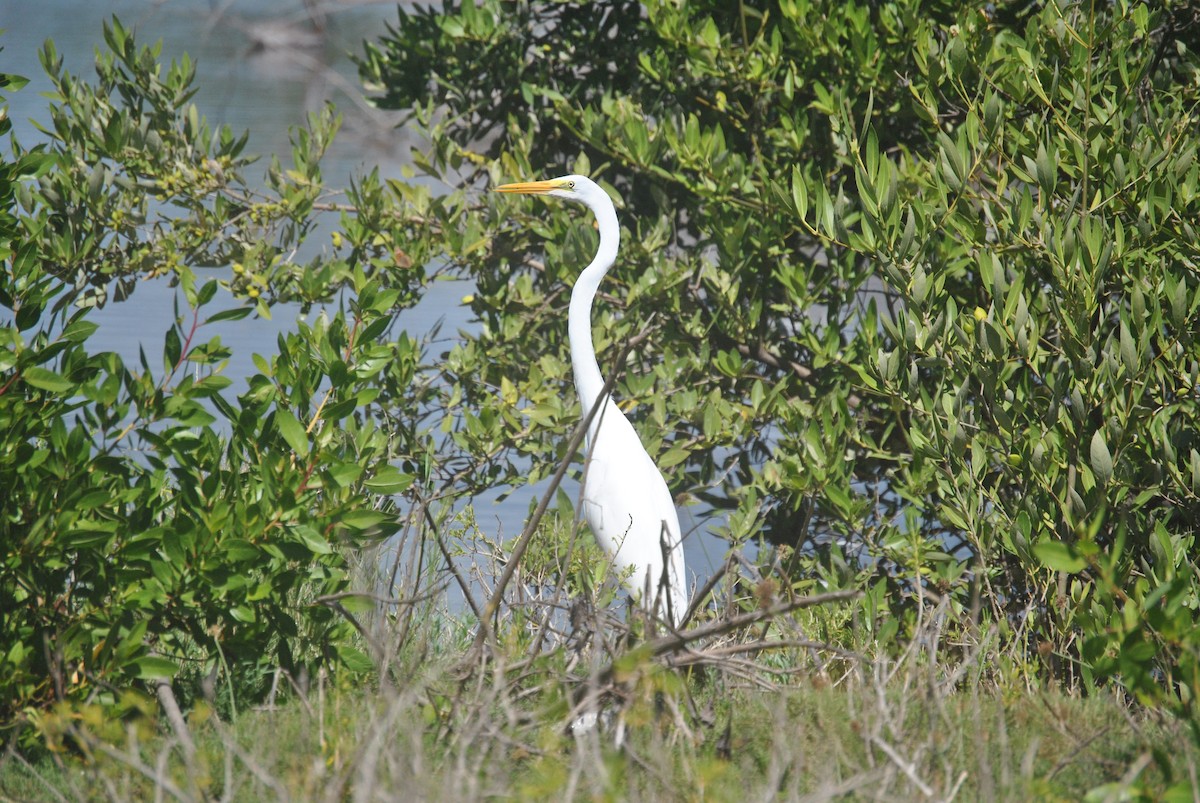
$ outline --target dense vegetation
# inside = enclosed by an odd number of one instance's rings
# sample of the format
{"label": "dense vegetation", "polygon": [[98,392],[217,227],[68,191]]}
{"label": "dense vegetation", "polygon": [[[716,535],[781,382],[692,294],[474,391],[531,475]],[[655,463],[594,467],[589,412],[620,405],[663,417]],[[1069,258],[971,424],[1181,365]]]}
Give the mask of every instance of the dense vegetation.
{"label": "dense vegetation", "polygon": [[[1196,103],[1200,100],[1194,8],[1183,3],[1011,3],[993,11],[956,3],[655,3],[584,4],[465,3],[450,12],[407,15],[363,60],[368,84],[385,88],[381,103],[436,113],[427,169],[482,186],[494,178],[595,169],[617,191],[630,235],[601,326],[606,344],[621,343],[652,320],[652,335],[628,364],[621,393],[679,493],[727,506],[731,545],[764,535],[782,548],[776,565],[785,588],[862,588],[863,624],[886,623],[883,643],[909,628],[928,599],[945,599],[959,622],[985,621],[1049,680],[1092,685],[1114,678],[1146,699],[1176,701],[1187,711],[1199,678],[1195,621],[1198,585],[1192,562],[1200,483],[1197,431],[1197,220]],[[454,354],[449,366],[475,439],[500,449],[521,422],[514,400],[540,425],[514,445],[525,453],[550,454],[565,432],[562,294],[591,244],[567,211],[504,205],[516,223],[451,255],[478,284],[474,307],[487,329]]]}
{"label": "dense vegetation", "polygon": [[[88,712],[140,711],[155,683],[164,705],[206,696],[224,718],[274,692],[279,677],[360,677],[403,688],[426,663],[456,666],[457,691],[417,682],[431,739],[476,746],[488,728],[527,734],[521,705],[561,720],[581,678],[681,715],[683,687],[715,696],[731,676],[865,678],[896,661],[921,664],[939,705],[960,687],[1004,696],[1034,687],[1100,698],[1116,690],[1200,735],[1193,702],[1200,691],[1200,579],[1194,556],[1200,497],[1198,274],[1200,21],[1188,2],[1012,2],[986,6],[941,2],[477,2],[409,12],[360,56],[364,86],[380,105],[408,110],[429,141],[416,166],[457,189],[435,197],[425,184],[363,176],[338,199],[322,182],[319,156],[338,126],[332,110],[296,133],[291,167],[273,163],[265,190],[247,185],[242,139],[199,118],[186,59],[166,70],[114,20],[93,83],[66,74],[49,44],[43,61],[56,86],[44,147],[10,146],[1,173],[0,484],[5,490],[0,619],[0,718],[10,739],[87,747]],[[576,418],[565,339],[566,291],[595,244],[578,211],[488,195],[494,183],[573,172],[594,174],[620,198],[626,235],[594,328],[603,365],[643,332],[622,363],[616,392],[679,499],[713,506],[733,557],[701,627],[834,591],[851,601],[819,614],[787,615],[739,642],[663,646],[647,624],[561,613],[570,599],[611,597],[612,584],[577,539],[570,493],[558,493],[511,588],[495,581],[511,545],[496,545],[446,506],[481,490],[542,481],[561,465]],[[133,366],[89,348],[91,308],[135,294],[138,281],[166,274],[179,284],[183,306],[158,358]],[[205,328],[288,300],[328,311],[284,338],[236,399],[221,368],[230,351]],[[396,329],[394,319],[438,275],[470,278],[481,332],[441,352]],[[1189,794],[1186,776],[1157,735],[1143,744],[1158,787]],[[399,532],[393,572],[353,572],[360,549]],[[451,582],[467,603],[445,633],[438,599]],[[322,216],[337,218],[330,247],[303,247]],[[714,667],[718,684],[659,670],[690,663]],[[868,739],[867,765],[904,727]],[[610,634],[627,628],[648,642],[640,652]],[[472,554],[482,587],[463,575],[460,552]],[[716,656],[770,654],[732,668]],[[953,772],[929,792],[953,797]]]}

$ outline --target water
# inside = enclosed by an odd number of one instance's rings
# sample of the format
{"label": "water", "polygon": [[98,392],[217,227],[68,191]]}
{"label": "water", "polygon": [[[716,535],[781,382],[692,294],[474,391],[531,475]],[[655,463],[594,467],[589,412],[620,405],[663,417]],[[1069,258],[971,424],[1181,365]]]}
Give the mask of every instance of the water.
{"label": "water", "polygon": [[[399,177],[416,141],[396,125],[396,116],[370,108],[362,100],[356,72],[348,54],[361,52],[361,42],[380,35],[386,22],[395,20],[395,2],[310,3],[324,12],[322,33],[314,38],[309,14],[300,0],[196,0],[92,2],[88,0],[0,0],[0,47],[0,69],[30,78],[29,86],[9,96],[9,113],[18,139],[28,147],[42,138],[28,118],[48,123],[47,101],[41,94],[52,89],[36,56],[46,38],[52,38],[68,72],[91,79],[96,49],[103,47],[102,24],[115,15],[136,34],[139,45],[162,41],[161,61],[167,63],[187,53],[196,64],[196,105],[212,126],[227,124],[236,132],[249,131],[248,153],[277,154],[286,163],[291,150],[287,132],[332,100],[344,116],[344,124],[322,164],[328,186],[345,186],[352,176],[377,167],[383,177]],[[173,322],[176,291],[163,280],[142,283],[128,302],[110,304],[91,317],[100,327],[94,339],[95,350],[114,351],[133,362],[143,347],[153,366],[158,362],[164,334]],[[299,309],[275,308],[272,321],[253,317],[205,328],[207,335],[218,335],[234,352],[226,373],[238,391],[254,371],[252,354],[274,354],[277,334],[293,329]],[[418,338],[443,322],[443,335],[477,327],[461,300],[471,287],[462,281],[434,283],[420,304],[400,315],[400,324]],[[545,486],[515,489],[503,502],[493,502],[500,491],[475,500],[477,519],[484,530],[511,538],[522,530],[530,502]],[[687,540],[688,570],[704,579],[722,559],[725,544],[703,530],[696,507],[679,511],[684,532],[697,529]]]}
{"label": "water", "polygon": [[[36,56],[46,38],[53,40],[67,70],[78,77],[92,78],[96,49],[103,46],[102,25],[114,15],[135,32],[140,45],[162,41],[161,60],[168,63],[186,53],[196,62],[195,103],[213,127],[226,123],[236,132],[249,131],[248,152],[264,156],[250,171],[265,171],[268,155],[277,153],[286,164],[290,151],[289,131],[332,100],[344,114],[344,124],[322,165],[329,186],[346,186],[351,176],[378,167],[384,177],[398,177],[414,142],[404,129],[395,127],[396,116],[369,108],[362,100],[350,54],[361,50],[361,41],[378,33],[393,4],[344,4],[325,16],[325,32],[312,47],[296,46],[312,34],[301,2],[216,2],[212,0],[174,0],[166,4],[129,0],[108,4],[64,0],[36,3],[5,0],[0,3],[4,70],[29,77],[29,85],[9,98],[14,131],[21,142],[29,146],[42,138],[30,119],[48,124],[47,101],[41,94],[53,89]],[[96,341],[103,348],[135,359],[140,346],[153,356],[161,349],[162,336],[172,323],[175,292],[165,281],[143,283],[129,304],[110,304],[92,318],[102,326]],[[272,352],[277,334],[292,328],[299,310],[284,307],[275,310],[273,320],[248,319],[220,324],[207,331],[238,347],[228,373],[237,382],[252,373],[251,351]],[[415,333],[426,332],[445,316],[449,332],[474,326],[459,301],[470,289],[461,283],[436,284],[419,308],[407,312],[401,323]],[[261,38],[281,44],[273,50],[255,46]]]}

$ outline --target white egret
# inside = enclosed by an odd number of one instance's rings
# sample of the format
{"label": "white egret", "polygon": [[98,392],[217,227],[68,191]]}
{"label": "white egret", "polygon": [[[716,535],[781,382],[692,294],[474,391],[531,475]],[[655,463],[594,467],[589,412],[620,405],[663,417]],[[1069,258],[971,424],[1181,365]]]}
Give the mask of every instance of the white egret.
{"label": "white egret", "polygon": [[598,399],[602,405],[593,418],[586,439],[583,503],[585,517],[597,541],[609,553],[618,572],[630,573],[627,584],[636,598],[642,598],[645,587],[652,595],[643,604],[677,626],[688,608],[684,555],[677,512],[662,474],[644,448],[632,426],[607,393],[600,401],[604,383],[594,352],[590,320],[592,304],[600,282],[617,258],[620,234],[614,205],[605,191],[588,178],[576,174],[548,180],[498,185],[498,192],[557,196],[583,203],[596,215],[600,238],[597,254],[574,283],[569,307],[568,330],[575,383],[585,421]]}

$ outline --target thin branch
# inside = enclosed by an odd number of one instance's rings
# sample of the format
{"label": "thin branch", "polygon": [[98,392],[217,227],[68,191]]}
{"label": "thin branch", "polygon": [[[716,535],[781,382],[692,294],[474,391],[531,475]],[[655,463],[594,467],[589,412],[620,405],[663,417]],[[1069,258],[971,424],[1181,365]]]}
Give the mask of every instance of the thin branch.
{"label": "thin branch", "polygon": [[320,604],[326,604],[349,598],[365,598],[386,605],[412,605],[426,601],[440,595],[445,587],[444,583],[427,592],[406,598],[390,597],[369,592],[357,591],[348,591],[318,596],[314,601]]}
{"label": "thin branch", "polygon": [[[4,768],[3,764],[10,760],[15,760],[41,785],[42,789],[62,803],[69,803],[68,798],[64,795],[31,763],[21,753],[16,750],[16,741],[14,738],[6,748],[4,761],[0,763],[0,769]],[[71,789],[78,795],[83,796],[79,789]]]}
{"label": "thin branch", "polygon": [[443,541],[441,535],[429,509],[428,503],[414,487],[413,492],[420,506],[426,522],[434,534],[436,542],[449,570],[457,581],[468,605],[477,617],[481,617],[482,613],[470,591],[469,585],[458,569]]}
{"label": "thin branch", "polygon": [[727,558],[718,570],[713,573],[702,587],[697,590],[690,603],[687,611],[680,624],[685,625],[695,614],[716,586],[728,573],[731,561]]}
{"label": "thin branch", "polygon": [[760,639],[749,643],[730,644],[709,648],[699,652],[693,652],[676,663],[683,664],[697,663],[705,659],[717,659],[743,653],[755,653],[777,649],[795,648],[831,652],[841,657],[856,660],[863,660],[863,656],[828,643],[797,639],[788,639],[772,640]]}
{"label": "thin branch", "polygon": [[154,784],[156,789],[182,801],[190,801],[198,799],[173,782],[166,774],[151,767],[133,753],[124,753],[88,732],[72,726],[71,731],[77,740],[92,750],[98,751],[136,771]]}
{"label": "thin branch", "polygon": [[869,739],[880,748],[896,766],[921,792],[924,797],[929,798],[934,796],[934,790],[916,775],[914,763],[903,759],[889,744],[877,736],[873,736]]}
{"label": "thin branch", "polygon": [[[856,590],[843,590],[794,599],[714,622],[680,633],[672,633],[649,640],[634,648],[631,652],[642,653],[648,658],[654,658],[677,651],[690,643],[730,632],[801,609],[834,602],[844,601],[861,597],[862,593]],[[614,673],[615,661],[602,670],[598,676],[606,682]]]}
{"label": "thin branch", "polygon": [[169,723],[182,749],[186,763],[192,768],[197,749],[182,713],[176,700],[170,682],[162,677],[153,682],[158,700]]}

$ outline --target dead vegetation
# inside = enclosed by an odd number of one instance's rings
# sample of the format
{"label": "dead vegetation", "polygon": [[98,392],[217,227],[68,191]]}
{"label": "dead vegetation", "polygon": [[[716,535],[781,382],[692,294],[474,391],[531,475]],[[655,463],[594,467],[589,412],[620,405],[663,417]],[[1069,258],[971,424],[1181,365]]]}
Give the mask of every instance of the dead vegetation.
{"label": "dead vegetation", "polygon": [[[925,608],[914,637],[892,658],[844,636],[855,631],[856,594],[846,591],[753,603],[755,589],[733,561],[687,629],[670,633],[635,610],[595,606],[550,590],[529,574],[511,586],[488,641],[477,650],[469,616],[449,617],[438,595],[419,593],[419,587],[440,588],[445,578],[416,574],[403,603],[378,599],[374,615],[358,616],[360,631],[381,668],[369,681],[319,674],[309,681],[281,676],[269,703],[233,716],[219,715],[213,702],[199,704],[184,718],[145,716],[109,723],[77,709],[42,723],[61,748],[32,762],[11,747],[0,762],[0,795],[9,800],[360,801],[513,799],[1000,800],[1160,792],[1195,776],[1196,754],[1180,723],[1112,696],[1084,699],[1004,682],[1005,672],[1020,671],[991,636],[966,629],[944,605]],[[826,633],[843,633],[840,644],[824,638]],[[160,688],[160,700],[171,700],[170,686]]]}

